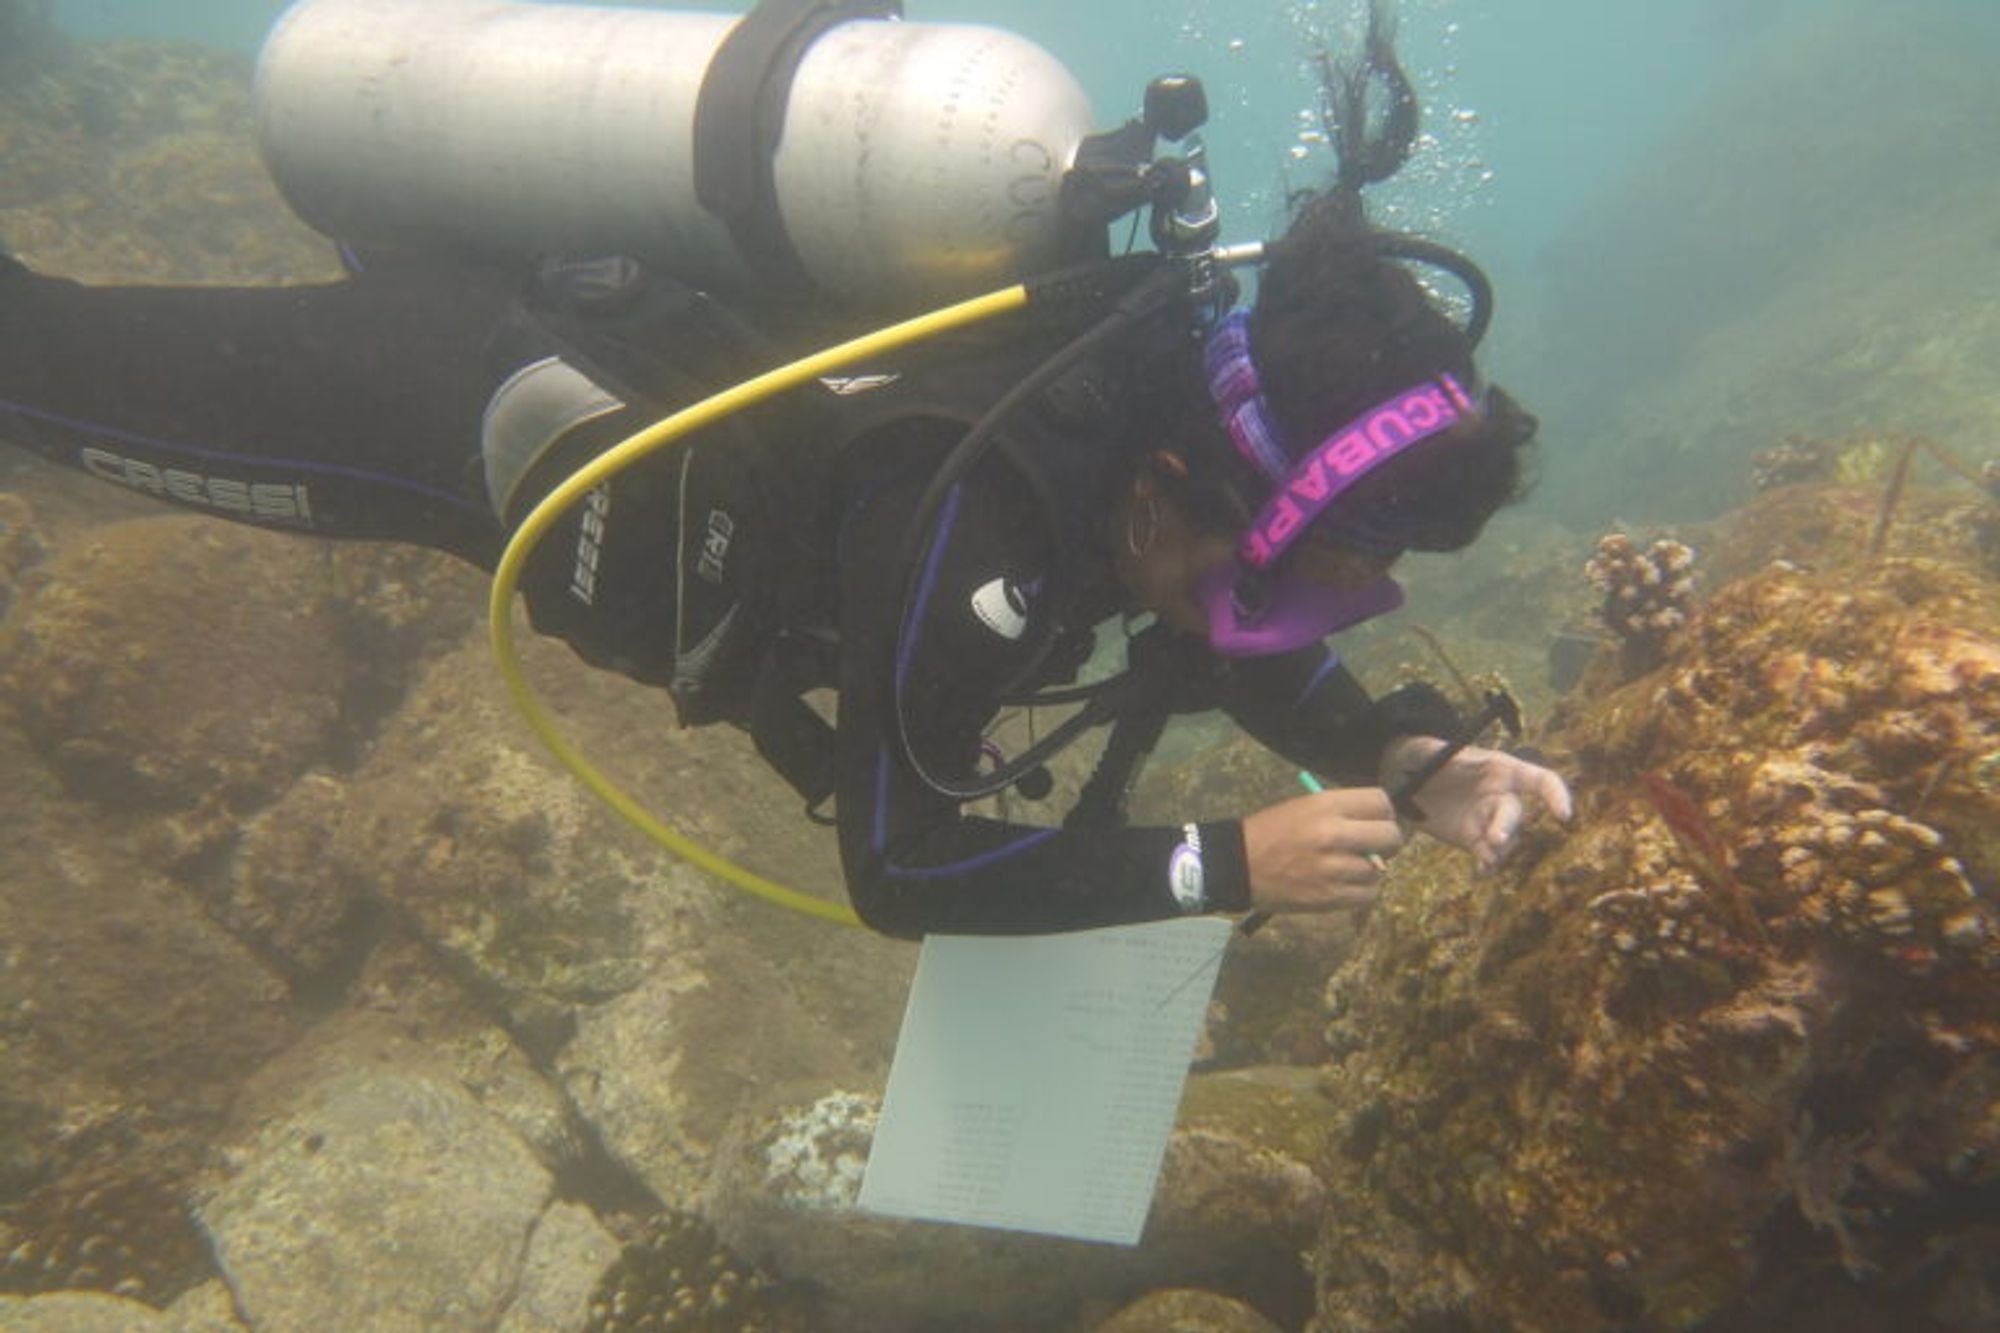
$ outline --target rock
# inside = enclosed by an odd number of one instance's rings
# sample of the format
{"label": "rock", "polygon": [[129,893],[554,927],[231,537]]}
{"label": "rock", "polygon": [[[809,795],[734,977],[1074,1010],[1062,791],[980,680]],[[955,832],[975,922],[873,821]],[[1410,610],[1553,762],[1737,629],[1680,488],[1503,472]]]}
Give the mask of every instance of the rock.
{"label": "rock", "polygon": [[858,1214],[855,1205],[877,1113],[873,1094],[840,1091],[746,1128],[720,1155],[707,1209],[728,1248],[783,1280],[802,1281],[824,1294],[829,1306],[820,1321],[828,1329],[1041,1328],[1057,1326],[1088,1301],[1120,1301],[1134,1292],[1188,1281],[1238,1293],[1298,1324],[1310,1310],[1310,1289],[1297,1257],[1312,1235],[1324,1194],[1303,1159],[1312,1155],[1322,1109],[1306,1075],[1274,1072],[1197,1078],[1168,1147],[1158,1194],[1141,1245],[1127,1248],[1004,1231]]}
{"label": "rock", "polygon": [[226,1284],[219,1280],[212,1280],[192,1289],[174,1302],[165,1312],[175,1333],[249,1333],[237,1317],[233,1297]]}
{"label": "rock", "polygon": [[239,937],[254,943],[303,992],[335,984],[372,940],[373,888],[349,858],[334,854],[335,844],[342,838],[349,802],[346,785],[322,773],[305,774],[273,805],[241,822],[235,853],[205,880],[205,894],[217,916]]}
{"label": "rock", "polygon": [[[193,898],[132,857],[95,819],[66,800],[15,730],[0,728],[0,913],[0,1288],[29,1291],[70,1287],[119,1288],[162,1301],[213,1272],[204,1247],[183,1214],[187,1179],[241,1079],[292,1039],[296,1025],[285,986],[253,954],[206,918]],[[37,1255],[32,1272],[10,1261],[19,1244],[32,1237]]]}
{"label": "rock", "polygon": [[716,935],[679,950],[658,950],[655,971],[632,992],[581,1013],[575,1038],[557,1057],[561,1079],[612,1155],[664,1201],[687,1207],[701,1196],[718,1148],[733,1122],[773,1111],[810,1091],[853,1078],[858,1068],[837,1032],[799,1002],[770,962],[728,935]]}
{"label": "rock", "polygon": [[604,1272],[618,1259],[619,1244],[588,1209],[576,1204],[556,1203],[543,1213],[535,1228],[521,1271],[517,1292],[498,1325],[498,1333],[577,1333],[588,1321],[591,1295]]}
{"label": "rock", "polygon": [[158,1311],[142,1303],[99,1293],[61,1292],[26,1298],[0,1295],[0,1327],[11,1333],[180,1333],[176,1323]]}
{"label": "rock", "polygon": [[1011,1232],[899,1219],[857,1212],[855,1205],[880,1102],[874,1093],[835,1092],[743,1128],[719,1156],[707,1210],[728,1249],[782,1280],[802,1281],[822,1292],[828,1304],[819,1321],[827,1331],[901,1333],[941,1326],[968,1329],[1057,1326],[1072,1306],[1093,1294],[1131,1289],[1127,1252],[1119,1248]]}
{"label": "rock", "polygon": [[[1405,1333],[1440,1326],[1504,1327],[1523,1333],[1615,1326],[1684,1328],[1753,1308],[1765,1327],[1922,1327],[1986,1278],[1991,1246],[1978,1222],[2000,1182],[2000,1131],[1990,1113],[2000,1089],[2000,916],[1989,890],[2000,870],[2000,792],[1983,773],[2000,730],[2000,602],[1988,577],[1963,563],[1925,558],[1856,563],[1824,573],[1810,560],[1762,568],[1716,591],[1653,674],[1575,701],[1552,747],[1567,747],[1579,818],[1563,838],[1530,831],[1511,867],[1475,882],[1460,858],[1421,846],[1398,859],[1405,876],[1368,919],[1357,958],[1329,986],[1333,1149],[1318,1161],[1332,1198],[1312,1252],[1325,1333]],[[1814,501],[1798,487],[1769,493],[1747,523]],[[1848,1295],[1823,1306],[1804,1293],[1837,1286]],[[1838,1266],[1847,1282],[1817,1283],[1812,1274]]]}
{"label": "rock", "polygon": [[250,75],[244,53],[203,47],[189,42],[63,42],[38,54],[26,93],[0,104],[0,138],[8,144],[8,172],[0,190],[8,244],[40,267],[87,281],[247,283],[327,281],[342,273],[334,247],[290,212],[258,158],[251,128]]}
{"label": "rock", "polygon": [[[633,986],[645,973],[644,939],[633,900],[644,896],[669,901],[652,877],[652,856],[542,753],[531,733],[508,711],[482,646],[469,642],[433,660],[342,792],[307,800],[295,811],[276,812],[245,873],[312,859],[322,843],[324,872],[374,889],[425,938],[501,998],[564,1005],[602,1000]],[[323,807],[338,813],[335,829],[323,831],[315,814]]]}
{"label": "rock", "polygon": [[[569,775],[549,761],[503,699],[483,645],[469,644],[433,659],[361,768],[339,792],[309,799],[306,783],[245,842],[243,869],[282,885],[318,862],[320,878],[364,887],[501,1009],[560,1077],[613,1156],[665,1202],[691,1204],[718,1138],[731,1116],[762,1111],[886,1061],[912,951],[856,932],[782,915],[688,868],[615,819]],[[525,644],[533,668],[566,673],[565,724],[585,751],[640,772],[634,786],[701,842],[738,857],[755,840],[757,867],[799,883],[826,876],[824,836],[765,788],[772,781],[719,730],[680,734],[667,729],[659,696],[582,670],[560,649]]]}
{"label": "rock", "polygon": [[183,857],[210,844],[234,814],[268,804],[331,747],[340,723],[345,667],[334,617],[318,588],[320,565],[312,545],[284,536],[182,515],[107,524],[88,541],[43,563],[0,634],[0,684],[12,698],[21,727],[71,790],[112,813],[171,818],[183,845],[172,849]]}
{"label": "rock", "polygon": [[1247,1305],[1215,1293],[1196,1290],[1174,1290],[1151,1293],[1125,1308],[1096,1328],[1093,1333],[1280,1333],[1279,1327]]}
{"label": "rock", "polygon": [[199,1217],[241,1309],[258,1333],[324,1329],[330,1310],[351,1326],[473,1330],[494,1328],[517,1293],[530,1238],[551,1197],[554,1180],[528,1147],[469,1094],[435,1070],[391,1059],[328,1072],[324,1080],[296,1088],[289,1112],[267,1118],[250,1139],[232,1152],[233,1173],[200,1204]]}
{"label": "rock", "polygon": [[585,1333],[707,1333],[711,1330],[728,1330],[732,1333],[813,1333],[825,1326],[815,1315],[812,1294],[799,1287],[781,1284],[743,1263],[720,1243],[712,1228],[690,1213],[670,1208],[647,1218],[590,1296]]}
{"label": "rock", "polygon": [[47,544],[32,506],[19,495],[0,493],[0,620],[7,615],[28,571],[47,557]]}
{"label": "rock", "polygon": [[1301,1321],[1311,1310],[1311,1285],[1298,1257],[1314,1236],[1329,1199],[1315,1167],[1325,1155],[1330,1105],[1320,1090],[1316,1070],[1273,1068],[1198,1075],[1190,1079],[1168,1148],[1140,1254],[1155,1284],[1192,1283],[1252,1299],[1263,1310],[1291,1325]]}
{"label": "rock", "polygon": [[100,1148],[76,1161],[64,1161],[60,1171],[7,1209],[5,1226],[0,1228],[0,1289],[28,1293],[91,1289],[160,1306],[214,1274],[212,1259],[187,1214],[188,1180],[187,1145],[143,1143],[131,1153],[113,1153]]}

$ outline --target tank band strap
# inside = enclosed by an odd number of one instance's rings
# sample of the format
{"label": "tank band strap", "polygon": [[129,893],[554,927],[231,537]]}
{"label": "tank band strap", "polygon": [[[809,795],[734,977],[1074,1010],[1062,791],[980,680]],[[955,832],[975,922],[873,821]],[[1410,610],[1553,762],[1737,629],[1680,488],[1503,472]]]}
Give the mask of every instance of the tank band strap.
{"label": "tank band strap", "polygon": [[694,117],[693,138],[695,187],[698,202],[728,225],[738,249],[753,273],[774,277],[781,288],[810,291],[812,283],[787,234],[778,203],[773,167],[794,77],[807,52],[821,35],[838,24],[861,18],[901,18],[901,0],[761,0],[726,36],[704,76]]}

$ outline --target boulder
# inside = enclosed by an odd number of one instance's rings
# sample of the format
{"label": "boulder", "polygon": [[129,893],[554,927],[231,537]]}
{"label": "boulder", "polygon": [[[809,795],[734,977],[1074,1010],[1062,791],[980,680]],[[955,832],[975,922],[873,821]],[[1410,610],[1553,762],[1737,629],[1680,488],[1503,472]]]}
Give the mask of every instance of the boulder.
{"label": "boulder", "polygon": [[[1578,794],[1577,826],[1563,835],[1533,831],[1501,875],[1474,880],[1461,858],[1429,848],[1406,853],[1398,887],[1372,913],[1356,957],[1329,986],[1333,1149],[1319,1162],[1333,1198],[1312,1251],[1327,1333],[1403,1333],[1446,1325],[1537,1330],[1698,1325],[1833,1326],[1840,1303],[1805,1306],[1813,1271],[1843,1271],[1846,1317],[1923,1328],[1991,1280],[1991,1245],[1978,1222],[1999,1190],[2000,1132],[1990,1111],[2000,1093],[2000,921],[1992,890],[2000,871],[2000,794],[1992,752],[2000,727],[2000,595],[1976,565],[1927,557],[1868,560],[1797,550],[1713,592],[1658,669],[1622,685],[1601,676],[1549,740]],[[1803,489],[1755,509],[1764,533],[1824,500]]]}
{"label": "boulder", "polygon": [[269,804],[329,750],[340,726],[346,667],[332,611],[319,590],[320,563],[313,546],[296,538],[179,515],[112,523],[38,566],[0,633],[0,686],[11,700],[19,725],[70,790],[112,815],[166,820],[177,837],[164,849],[177,860],[210,848],[237,813]]}
{"label": "boulder", "polygon": [[374,1060],[327,1069],[321,1079],[291,1088],[288,1108],[266,1118],[251,1136],[228,1152],[229,1174],[199,1204],[199,1217],[239,1307],[259,1333],[324,1329],[330,1311],[354,1327],[491,1330],[516,1302],[531,1241],[553,1198],[554,1179],[529,1146],[445,1073],[391,1046]]}
{"label": "boulder", "polygon": [[180,1333],[176,1323],[158,1310],[139,1302],[100,1293],[58,1292],[27,1298],[0,1295],[0,1327],[12,1333]]}
{"label": "boulder", "polygon": [[1282,1333],[1279,1327],[1250,1306],[1213,1292],[1180,1289],[1152,1293],[1134,1302],[1094,1329],[1094,1333]]}
{"label": "boulder", "polygon": [[1151,1289],[1194,1282],[1252,1303],[1294,1326],[1309,1314],[1311,1288],[1299,1261],[1326,1199],[1312,1168],[1326,1111],[1308,1073],[1271,1070],[1196,1077],[1171,1140],[1142,1244],[1130,1248],[1027,1234],[858,1213],[855,1207],[879,1108],[871,1092],[834,1092],[739,1130],[719,1157],[706,1211],[729,1249],[781,1280],[804,1282],[826,1297],[821,1325],[840,1330],[998,1329],[1055,1327],[1091,1302],[1119,1302]]}

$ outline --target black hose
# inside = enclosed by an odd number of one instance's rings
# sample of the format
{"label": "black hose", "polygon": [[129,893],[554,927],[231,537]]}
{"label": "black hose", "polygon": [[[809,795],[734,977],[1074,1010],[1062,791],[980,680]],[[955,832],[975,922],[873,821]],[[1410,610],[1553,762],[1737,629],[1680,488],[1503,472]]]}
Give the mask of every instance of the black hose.
{"label": "black hose", "polygon": [[[1186,294],[1186,272],[1180,264],[1158,266],[1116,302],[1110,312],[1059,349],[1000,397],[952,450],[930,480],[905,531],[902,556],[906,579],[898,617],[896,641],[898,657],[906,634],[915,632],[914,618],[923,571],[933,553],[938,519],[952,489],[972,471],[998,440],[1000,430],[1013,415],[1086,358]],[[1007,788],[1090,727],[1101,724],[1118,707],[1117,688],[1096,691],[1083,710],[1057,727],[1049,736],[987,775],[966,783],[954,783],[931,772],[916,751],[906,719],[900,680],[891,682],[896,734],[912,770],[935,792],[959,801],[975,800]],[[1075,291],[1045,287],[1049,300],[1070,299]]]}

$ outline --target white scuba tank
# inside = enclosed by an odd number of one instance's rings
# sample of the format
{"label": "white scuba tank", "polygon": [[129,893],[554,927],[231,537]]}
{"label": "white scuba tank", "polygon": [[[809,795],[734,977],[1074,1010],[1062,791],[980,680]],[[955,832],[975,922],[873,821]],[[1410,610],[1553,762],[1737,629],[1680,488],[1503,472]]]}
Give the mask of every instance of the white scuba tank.
{"label": "white scuba tank", "polygon": [[[747,282],[750,268],[729,226],[696,201],[694,118],[706,71],[738,18],[725,14],[544,5],[497,0],[298,0],[273,27],[256,67],[256,111],[268,170],[298,215],[329,236],[367,246],[630,254],[723,288]],[[1025,39],[994,28],[865,18],[840,22],[815,38],[796,67],[770,171],[783,232],[804,271],[826,294],[865,305],[899,306],[950,299],[1045,268],[1058,255],[1058,188],[1092,122],[1087,96],[1061,63]]]}

